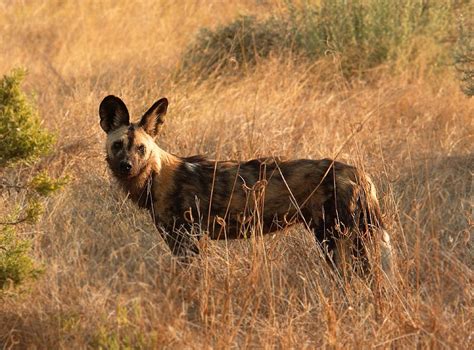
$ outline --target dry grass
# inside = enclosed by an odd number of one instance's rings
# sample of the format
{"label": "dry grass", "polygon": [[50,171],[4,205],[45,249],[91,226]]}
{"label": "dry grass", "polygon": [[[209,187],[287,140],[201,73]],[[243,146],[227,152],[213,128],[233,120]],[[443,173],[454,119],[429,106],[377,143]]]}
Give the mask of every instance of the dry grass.
{"label": "dry grass", "polygon": [[[26,87],[35,92],[44,124],[58,132],[59,141],[56,152],[41,164],[53,174],[71,173],[74,182],[48,203],[45,218],[33,228],[24,226],[24,233],[34,236],[34,254],[46,267],[43,277],[20,292],[12,290],[0,298],[0,344],[7,348],[158,348],[225,348],[229,347],[274,348],[472,348],[473,251],[472,246],[473,209],[472,178],[474,170],[474,104],[460,92],[453,72],[446,67],[433,75],[420,54],[411,67],[405,64],[396,75],[383,67],[372,73],[370,83],[358,80],[349,86],[340,76],[336,62],[329,59],[308,63],[273,58],[260,63],[252,73],[227,79],[223,77],[197,84],[170,79],[181,52],[199,28],[226,22],[240,13],[280,11],[280,1],[134,1],[83,1],[73,2],[28,1],[0,3],[0,73],[20,64],[30,69]],[[395,289],[387,296],[375,295],[361,281],[348,288],[337,286],[322,262],[310,234],[298,227],[264,239],[223,243],[208,242],[204,255],[185,268],[176,264],[146,214],[139,210],[120,193],[106,170],[103,149],[104,136],[98,124],[98,105],[106,94],[120,95],[129,105],[136,118],[158,97],[167,96],[171,102],[167,127],[158,142],[163,148],[180,155],[203,153],[213,157],[245,159],[261,155],[316,158],[333,156],[350,137],[339,158],[363,166],[375,178],[398,256],[399,275]],[[360,122],[373,114],[360,130]]]}

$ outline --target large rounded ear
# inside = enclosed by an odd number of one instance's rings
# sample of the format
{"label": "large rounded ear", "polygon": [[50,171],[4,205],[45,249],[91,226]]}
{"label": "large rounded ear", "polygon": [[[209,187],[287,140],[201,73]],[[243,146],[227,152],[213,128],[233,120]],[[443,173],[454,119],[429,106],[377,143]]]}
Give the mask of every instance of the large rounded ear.
{"label": "large rounded ear", "polygon": [[127,108],[124,102],[119,98],[110,94],[109,96],[105,97],[101,103],[99,109],[100,125],[105,132],[108,133],[124,125],[129,125],[129,113]]}
{"label": "large rounded ear", "polygon": [[148,111],[144,114],[139,123],[139,126],[143,128],[151,137],[156,137],[159,132],[164,121],[164,116],[166,115],[168,104],[168,100],[165,98],[161,98],[160,100],[156,101]]}

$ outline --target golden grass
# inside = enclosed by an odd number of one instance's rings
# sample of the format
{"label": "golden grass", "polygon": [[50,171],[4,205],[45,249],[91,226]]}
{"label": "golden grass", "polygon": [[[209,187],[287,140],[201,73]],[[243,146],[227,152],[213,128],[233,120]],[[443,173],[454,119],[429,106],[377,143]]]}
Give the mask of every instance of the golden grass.
{"label": "golden grass", "polygon": [[[40,164],[53,174],[70,173],[74,179],[67,189],[49,201],[44,219],[33,228],[25,226],[23,232],[34,237],[34,256],[45,265],[44,276],[21,291],[10,291],[0,298],[0,344],[7,348],[162,348],[225,348],[229,347],[274,348],[467,348],[472,346],[473,249],[470,235],[473,227],[472,195],[474,104],[460,92],[454,73],[448,67],[433,74],[425,69],[422,56],[396,76],[385,67],[373,72],[371,83],[359,81],[349,85],[340,78],[336,62],[329,59],[298,64],[290,59],[268,59],[242,77],[222,77],[198,84],[170,79],[181,53],[199,28],[226,22],[240,13],[278,11],[283,6],[277,1],[134,1],[86,1],[74,2],[26,1],[0,4],[0,70],[3,74],[18,64],[31,70],[25,87],[34,92],[46,126],[57,131],[59,138],[56,152]],[[98,123],[98,104],[106,94],[120,95],[136,118],[161,95],[170,98],[168,123],[158,142],[166,150],[181,155],[203,153],[212,157],[248,159],[256,156],[278,154],[290,157],[333,157],[345,143],[339,158],[364,167],[375,180],[398,257],[397,287],[385,296],[375,295],[362,281],[343,288],[336,284],[325,267],[309,233],[298,227],[267,238],[232,242],[208,242],[203,255],[186,268],[176,264],[147,216],[121,194],[106,170],[103,147],[105,137]]]}

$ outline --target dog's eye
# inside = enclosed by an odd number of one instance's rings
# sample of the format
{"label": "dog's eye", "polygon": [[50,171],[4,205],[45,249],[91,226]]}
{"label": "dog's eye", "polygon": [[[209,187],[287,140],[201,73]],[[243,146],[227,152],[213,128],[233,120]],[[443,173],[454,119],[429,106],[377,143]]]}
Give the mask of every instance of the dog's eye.
{"label": "dog's eye", "polygon": [[112,149],[115,151],[117,151],[121,149],[123,145],[123,142],[121,141],[117,141],[112,144]]}
{"label": "dog's eye", "polygon": [[139,150],[137,151],[143,155],[145,154],[145,146],[143,145],[139,145],[137,149]]}

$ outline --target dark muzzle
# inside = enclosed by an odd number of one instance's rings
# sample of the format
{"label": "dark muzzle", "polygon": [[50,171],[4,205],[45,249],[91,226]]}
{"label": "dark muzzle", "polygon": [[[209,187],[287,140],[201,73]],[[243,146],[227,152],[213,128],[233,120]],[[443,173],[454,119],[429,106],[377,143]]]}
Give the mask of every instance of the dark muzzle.
{"label": "dark muzzle", "polygon": [[127,161],[121,161],[119,166],[119,170],[122,174],[127,175],[129,175],[131,173],[132,167],[131,163]]}

